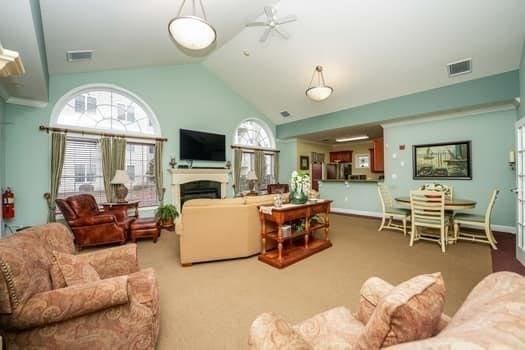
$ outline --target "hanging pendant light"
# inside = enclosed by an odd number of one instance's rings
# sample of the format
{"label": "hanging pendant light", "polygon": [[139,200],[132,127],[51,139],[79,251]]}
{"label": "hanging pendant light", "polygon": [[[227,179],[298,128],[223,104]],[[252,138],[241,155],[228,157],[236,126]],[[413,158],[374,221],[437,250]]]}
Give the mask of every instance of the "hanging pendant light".
{"label": "hanging pendant light", "polygon": [[[202,0],[192,0],[192,15],[181,15],[187,0],[183,0],[177,16],[170,21],[168,25],[168,30],[170,35],[177,43],[185,48],[192,50],[202,50],[207,48],[215,42],[217,37],[215,29],[208,23],[206,13],[203,5]],[[198,17],[197,12],[196,1],[198,1],[202,15]]]}
{"label": "hanging pendant light", "polygon": [[[323,72],[323,66],[317,66],[314,71],[313,75],[308,88],[306,91],[306,95],[311,99],[315,101],[321,101],[327,99],[331,95],[333,91],[332,87],[326,85]],[[313,85],[315,79],[316,85]]]}

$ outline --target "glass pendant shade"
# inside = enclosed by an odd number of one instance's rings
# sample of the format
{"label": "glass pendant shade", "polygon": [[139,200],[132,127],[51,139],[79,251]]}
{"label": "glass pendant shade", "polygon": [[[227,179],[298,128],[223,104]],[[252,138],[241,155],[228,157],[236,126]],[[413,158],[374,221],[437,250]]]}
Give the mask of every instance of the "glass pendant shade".
{"label": "glass pendant shade", "polygon": [[181,15],[186,0],[183,0],[178,16],[174,18],[169,22],[168,29],[170,36],[181,46],[190,50],[202,50],[207,48],[215,42],[217,37],[215,29],[207,22],[205,11],[201,0],[199,2],[202,12],[202,17],[197,16],[196,13],[195,0],[193,0],[193,11],[192,15],[186,16]]}
{"label": "glass pendant shade", "polygon": [[[314,71],[314,73],[310,82],[309,87],[306,91],[307,96],[314,101],[322,101],[328,98],[333,92],[333,88],[325,84],[325,81],[322,66],[317,66]],[[313,84],[315,79],[316,83],[314,86]]]}

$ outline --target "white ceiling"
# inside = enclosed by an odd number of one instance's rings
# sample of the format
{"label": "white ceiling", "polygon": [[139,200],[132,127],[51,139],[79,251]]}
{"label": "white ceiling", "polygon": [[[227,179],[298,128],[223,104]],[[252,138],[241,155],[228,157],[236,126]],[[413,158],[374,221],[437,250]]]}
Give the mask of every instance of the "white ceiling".
{"label": "white ceiling", "polygon": [[[177,15],[182,0],[40,0],[49,69],[50,74],[105,70],[110,69],[159,65],[181,64],[201,61],[206,57],[201,54],[193,57],[181,51],[171,40],[168,34],[168,21]],[[215,50],[231,39],[243,28],[245,23],[257,17],[268,0],[203,0],[209,21],[219,34]],[[66,50],[95,49],[94,58],[91,62],[82,62],[68,63],[66,59]],[[188,14],[191,7],[191,0],[188,0],[183,14]]]}
{"label": "white ceiling", "polygon": [[383,136],[383,129],[381,125],[377,124],[369,124],[365,125],[362,125],[322,131],[310,134],[301,135],[301,139],[317,142],[323,143],[328,145],[345,144],[349,143],[364,142],[362,141],[357,141],[344,143],[340,143],[336,142],[336,139],[341,138],[346,138],[367,135],[369,139],[373,139],[378,138]]}
{"label": "white ceiling", "polygon": [[[221,48],[210,55],[205,64],[260,110],[276,122],[281,123],[331,112],[351,107],[516,69],[519,65],[522,44],[525,33],[525,0],[366,0],[326,0],[320,1],[284,0],[279,3],[280,15],[296,14],[299,20],[286,26],[292,37],[287,41],[275,36],[266,44],[260,44],[258,40],[262,29],[247,28]],[[318,64],[324,65],[327,82],[336,91],[328,100],[318,103],[309,101],[304,94],[314,68]],[[445,70],[446,63],[469,57],[473,59],[473,73],[450,79]],[[284,119],[278,114],[285,109],[295,117]],[[251,56],[245,57],[241,50],[250,50]]]}
{"label": "white ceiling", "polygon": [[[288,41],[274,34],[265,44],[258,41],[264,28],[245,28],[244,24],[257,18],[263,21],[263,7],[276,0],[203,0],[211,23],[218,32],[218,45],[204,55],[190,55],[177,47],[167,35],[167,22],[177,14],[181,0],[40,0],[42,19],[49,73],[53,74],[148,66],[201,62],[276,123],[291,121],[503,72],[518,69],[525,29],[525,0],[322,0],[282,0],[278,5],[280,16],[296,14],[299,21],[287,24],[285,28],[292,35]],[[334,94],[328,100],[318,103],[309,101],[304,93],[314,68],[318,64],[324,65],[327,83],[335,88]],[[2,37],[16,33],[20,39],[23,33],[36,32],[40,28],[31,28],[9,7],[0,18],[8,28],[2,28]],[[445,63],[468,57],[473,58],[473,73],[450,79],[445,70]],[[95,49],[94,59],[90,62],[67,63],[66,50]],[[285,109],[293,116],[284,120],[278,113]],[[37,0],[16,0],[27,4]],[[29,68],[27,80],[35,73]],[[16,29],[19,22],[25,29]]]}

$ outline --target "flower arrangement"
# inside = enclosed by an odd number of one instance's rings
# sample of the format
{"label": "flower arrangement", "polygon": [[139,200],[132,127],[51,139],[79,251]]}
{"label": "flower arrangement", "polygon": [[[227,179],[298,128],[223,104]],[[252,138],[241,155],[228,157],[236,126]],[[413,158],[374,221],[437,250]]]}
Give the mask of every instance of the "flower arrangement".
{"label": "flower arrangement", "polygon": [[296,204],[303,204],[307,202],[309,193],[311,186],[310,177],[307,172],[301,172],[293,171],[290,183],[290,191],[291,203]]}
{"label": "flower arrangement", "polygon": [[449,186],[441,184],[435,183],[430,183],[426,184],[423,184],[419,189],[422,191],[426,191],[443,192],[445,195],[445,197],[450,197],[451,195],[451,189]]}

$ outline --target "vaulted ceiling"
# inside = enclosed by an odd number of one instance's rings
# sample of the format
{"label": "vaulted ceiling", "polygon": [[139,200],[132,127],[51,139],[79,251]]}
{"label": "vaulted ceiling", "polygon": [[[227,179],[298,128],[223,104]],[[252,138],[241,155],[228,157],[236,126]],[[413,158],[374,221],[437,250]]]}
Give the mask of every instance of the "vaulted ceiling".
{"label": "vaulted ceiling", "polygon": [[[262,20],[263,6],[277,2],[272,0],[203,0],[209,21],[218,32],[218,42],[210,51],[196,55],[181,51],[170,39],[167,32],[167,22],[177,14],[181,0],[158,0],[140,1],[118,0],[40,0],[42,23],[40,28],[29,30],[22,19],[10,16],[7,12],[0,13],[0,23],[9,23],[9,28],[1,27],[0,38],[18,33],[42,31],[45,44],[45,56],[50,74],[69,73],[172,64],[201,63],[224,80],[236,91],[277,123],[296,120],[412,93],[512,70],[518,69],[525,28],[525,2],[521,0],[367,0],[325,0],[321,1],[283,0],[277,3],[279,16],[296,15],[299,21],[284,25],[291,36],[288,40],[272,34],[266,43],[258,42],[264,28],[246,28],[244,24],[257,19]],[[306,99],[305,92],[315,66],[324,65],[327,83],[334,87],[334,93],[328,100],[316,103]],[[473,58],[473,73],[455,78],[449,78],[444,65],[463,58]],[[94,49],[95,53],[92,62],[67,63],[66,50]],[[293,115],[285,120],[279,113],[285,110]],[[33,4],[38,0],[19,0]]]}

